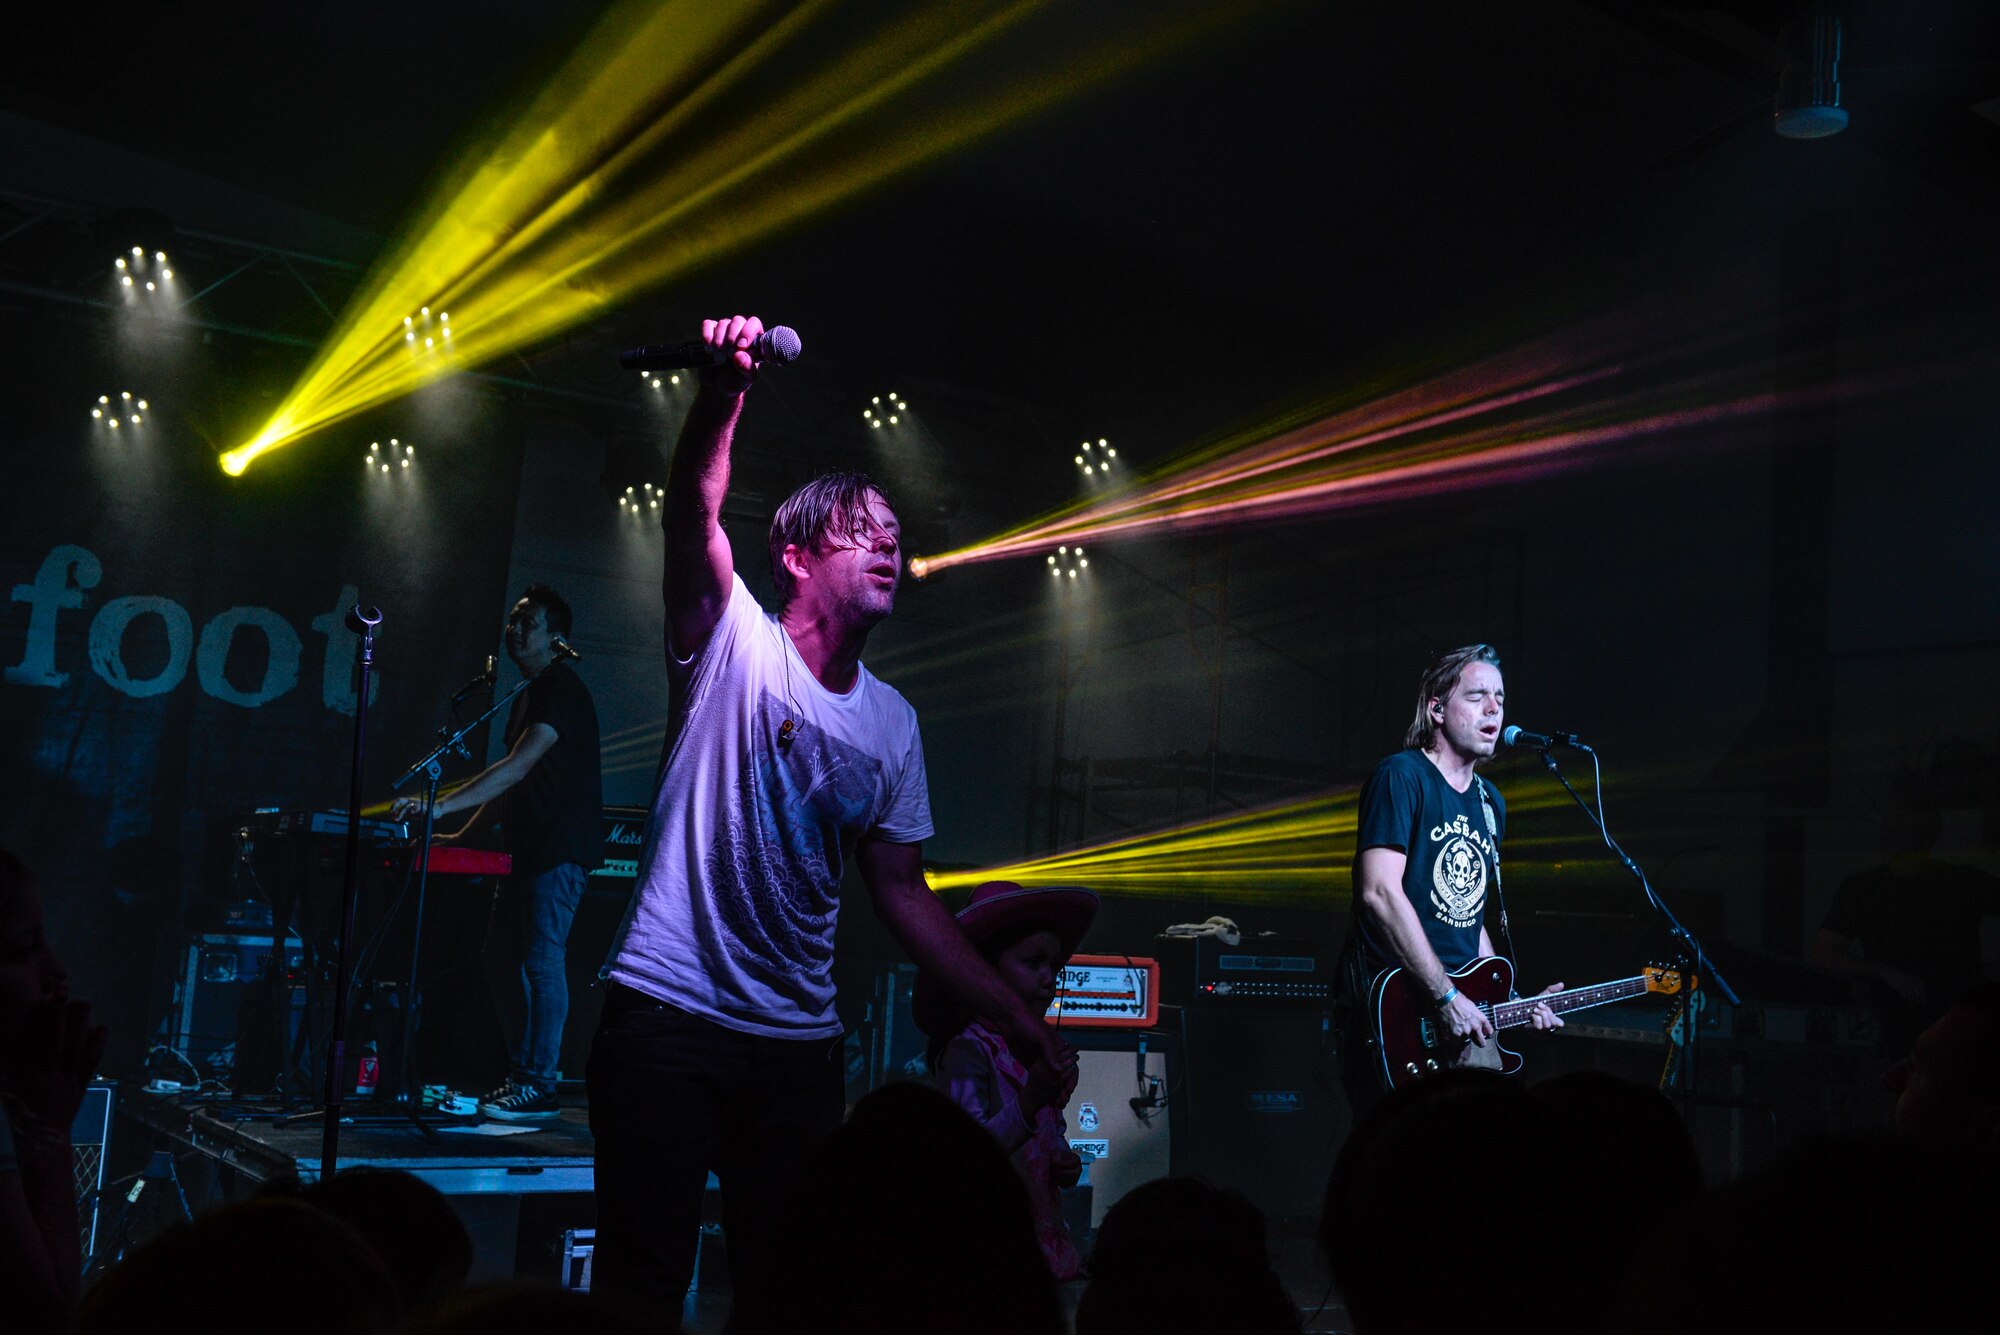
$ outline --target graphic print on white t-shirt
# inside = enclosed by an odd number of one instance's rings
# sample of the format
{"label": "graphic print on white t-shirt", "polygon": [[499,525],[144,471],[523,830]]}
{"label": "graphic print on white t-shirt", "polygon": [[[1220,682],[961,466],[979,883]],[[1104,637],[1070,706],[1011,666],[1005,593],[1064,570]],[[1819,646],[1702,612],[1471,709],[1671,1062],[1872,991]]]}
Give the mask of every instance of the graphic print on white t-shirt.
{"label": "graphic print on white t-shirt", "polygon": [[[860,825],[871,809],[883,769],[879,760],[807,723],[798,723],[785,745],[759,753],[743,771],[703,864],[718,913],[745,955],[764,969],[794,980],[825,971],[832,963],[832,932],[843,874],[840,831]],[[790,714],[786,704],[766,693],[757,704],[770,736]]]}

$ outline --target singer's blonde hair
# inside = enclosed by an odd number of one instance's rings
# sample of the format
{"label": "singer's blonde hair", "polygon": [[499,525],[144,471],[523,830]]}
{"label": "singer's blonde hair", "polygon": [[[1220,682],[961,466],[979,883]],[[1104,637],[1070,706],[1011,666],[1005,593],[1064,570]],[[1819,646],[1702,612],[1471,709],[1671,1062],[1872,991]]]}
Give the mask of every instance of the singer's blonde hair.
{"label": "singer's blonde hair", "polygon": [[1437,723],[1431,713],[1431,704],[1446,701],[1460,681],[1466,668],[1474,662],[1485,662],[1499,669],[1501,660],[1496,649],[1484,643],[1461,647],[1445,654],[1429,666],[1422,675],[1413,721],[1406,732],[1404,746],[1428,751],[1436,741]]}

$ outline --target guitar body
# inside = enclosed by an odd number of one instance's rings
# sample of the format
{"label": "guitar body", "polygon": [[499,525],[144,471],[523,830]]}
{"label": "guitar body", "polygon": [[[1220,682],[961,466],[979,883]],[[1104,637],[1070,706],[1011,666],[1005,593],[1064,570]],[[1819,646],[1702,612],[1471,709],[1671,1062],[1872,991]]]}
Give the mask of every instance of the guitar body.
{"label": "guitar body", "polygon": [[[1406,970],[1399,967],[1376,976],[1369,990],[1369,1017],[1377,1049],[1378,1067],[1386,1088],[1397,1088],[1431,1074],[1463,1064],[1462,1055],[1471,1042],[1454,1040],[1442,1022],[1432,996]],[[1513,967],[1507,959],[1495,956],[1474,960],[1448,976],[1461,993],[1490,1017],[1497,1006],[1508,1001],[1513,985]],[[1500,1073],[1513,1075],[1524,1065],[1523,1057],[1499,1045],[1498,1029],[1489,1043],[1497,1050]]]}

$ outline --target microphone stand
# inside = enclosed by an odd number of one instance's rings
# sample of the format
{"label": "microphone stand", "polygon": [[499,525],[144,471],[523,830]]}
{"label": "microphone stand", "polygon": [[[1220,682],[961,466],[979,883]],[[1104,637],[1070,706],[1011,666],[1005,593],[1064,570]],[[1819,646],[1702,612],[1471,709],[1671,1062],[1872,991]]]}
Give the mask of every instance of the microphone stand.
{"label": "microphone stand", "polygon": [[[337,1172],[339,1131],[345,1079],[345,1021],[349,984],[349,943],[354,930],[358,899],[358,868],[366,723],[374,658],[374,631],[383,618],[379,609],[357,605],[347,614],[347,625],[358,634],[358,683],[351,768],[340,927],[337,943],[334,994],[322,1129],[320,1180],[328,1180]],[[273,950],[283,950],[280,937]]]}
{"label": "microphone stand", "polygon": [[441,740],[427,755],[413,763],[390,785],[391,791],[399,790],[420,774],[425,776],[424,814],[421,837],[416,847],[418,875],[415,914],[403,1015],[400,1086],[396,1101],[401,1111],[428,1139],[435,1139],[435,1131],[422,1118],[421,1086],[416,1083],[415,1046],[420,1025],[421,995],[419,988],[419,965],[425,914],[430,855],[435,829],[435,806],[445,758],[454,752],[470,760],[471,756],[464,739],[565,657],[559,654],[533,676],[524,676],[511,691],[495,699],[483,713],[454,731],[439,729]]}
{"label": "microphone stand", "polygon": [[[1684,1030],[1682,1065],[1684,1101],[1690,1125],[1700,1100],[1697,1092],[1701,989],[1712,982],[1729,1006],[1741,1006],[1740,997],[1717,969],[1698,939],[1681,921],[1652,886],[1639,866],[1610,835],[1602,816],[1601,767],[1594,749],[1572,737],[1554,738],[1539,754],[1548,769],[1557,779],[1597,830],[1606,846],[1638,881],[1648,903],[1664,921],[1675,945],[1677,963],[1685,990],[1679,1001]],[[1552,751],[1556,739],[1591,756],[1599,809],[1592,810],[1563,774]]]}

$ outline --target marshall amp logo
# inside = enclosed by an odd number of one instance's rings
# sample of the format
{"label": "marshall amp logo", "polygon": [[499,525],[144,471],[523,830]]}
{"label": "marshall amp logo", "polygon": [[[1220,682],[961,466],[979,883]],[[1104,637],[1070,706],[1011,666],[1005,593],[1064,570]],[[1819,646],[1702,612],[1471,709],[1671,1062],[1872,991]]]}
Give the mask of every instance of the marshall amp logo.
{"label": "marshall amp logo", "polygon": [[1301,1113],[1305,1111],[1305,1098],[1301,1091],[1277,1090],[1273,1091],[1248,1091],[1247,1098],[1251,1111],[1258,1113],[1276,1114],[1281,1113]]}
{"label": "marshall amp logo", "polygon": [[591,877],[635,881],[638,870],[637,853],[642,844],[649,813],[644,807],[607,807],[603,809],[604,829],[602,849],[602,865],[590,873]]}

